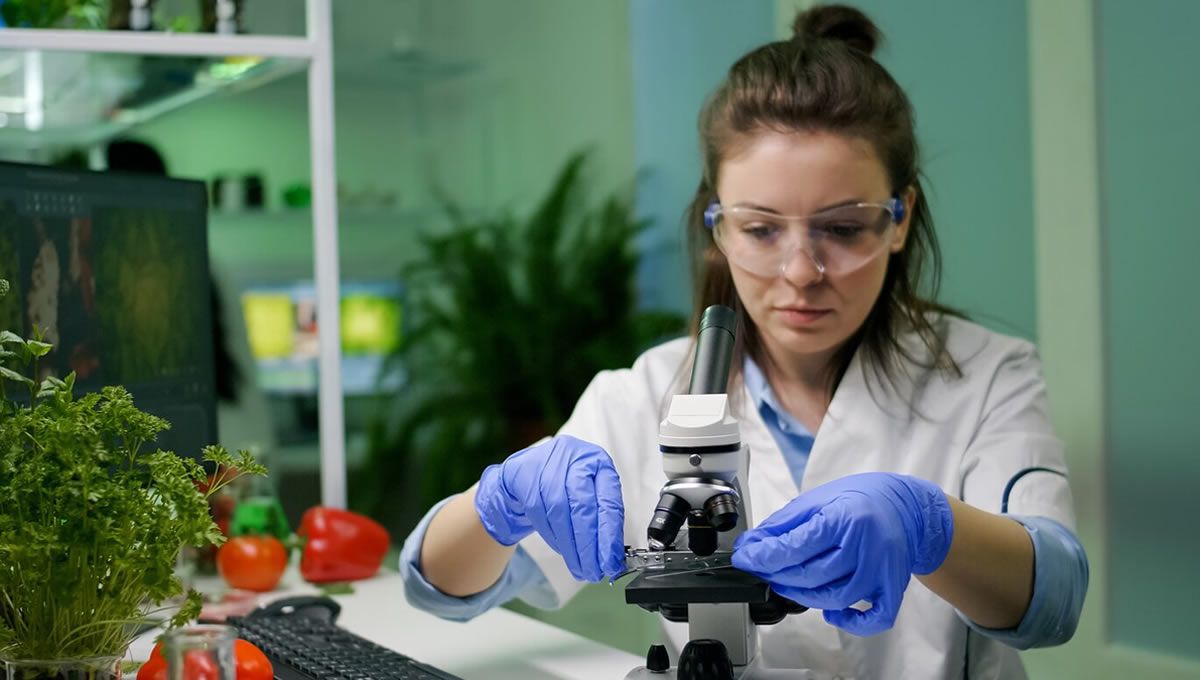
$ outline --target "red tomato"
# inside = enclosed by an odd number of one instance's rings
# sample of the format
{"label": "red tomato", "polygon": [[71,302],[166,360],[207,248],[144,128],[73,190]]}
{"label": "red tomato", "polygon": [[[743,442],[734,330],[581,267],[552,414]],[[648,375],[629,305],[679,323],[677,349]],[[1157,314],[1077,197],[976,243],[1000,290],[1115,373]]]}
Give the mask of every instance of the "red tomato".
{"label": "red tomato", "polygon": [[136,680],[166,680],[167,674],[167,666],[165,658],[161,652],[161,643],[156,645],[149,659],[140,668],[137,673]]}
{"label": "red tomato", "polygon": [[287,552],[281,541],[272,536],[242,536],[232,538],[220,547],[217,554],[217,563],[218,571],[228,584],[235,588],[260,592],[272,591],[277,585],[287,565],[288,559]]}
{"label": "red tomato", "polygon": [[[220,680],[219,668],[212,658],[200,651],[190,651],[185,654],[184,675],[184,680]],[[161,643],[154,648],[150,658],[138,671],[137,680],[166,680],[168,676],[167,662],[161,652]]]}
{"label": "red tomato", "polygon": [[265,654],[253,644],[247,641],[239,639],[235,641],[235,651],[237,670],[237,680],[273,680],[273,666]]}
{"label": "red tomato", "polygon": [[[234,646],[237,680],[273,680],[273,667],[266,655],[252,643],[238,639]],[[189,653],[185,658],[185,680],[219,680],[218,670],[210,658],[198,653]],[[139,669],[136,680],[166,680],[168,676],[166,662],[159,643],[155,647],[148,661]]]}
{"label": "red tomato", "polygon": [[184,656],[184,667],[183,680],[221,680],[221,674],[217,661],[203,651],[196,650],[186,652]]}

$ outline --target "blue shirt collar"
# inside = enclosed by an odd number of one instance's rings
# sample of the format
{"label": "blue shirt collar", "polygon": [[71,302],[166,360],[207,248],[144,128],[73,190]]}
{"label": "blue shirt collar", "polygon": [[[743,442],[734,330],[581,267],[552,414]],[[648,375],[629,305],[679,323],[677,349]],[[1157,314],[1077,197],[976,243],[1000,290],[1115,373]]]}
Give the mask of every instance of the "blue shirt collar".
{"label": "blue shirt collar", "polygon": [[743,374],[744,381],[757,409],[765,405],[775,408],[775,400],[770,386],[761,370],[748,354],[744,359]]}
{"label": "blue shirt collar", "polygon": [[769,422],[768,414],[773,415],[783,430],[789,435],[812,436],[805,426],[780,405],[769,383],[760,369],[751,357],[747,355],[744,360],[743,371],[743,380],[759,413]]}

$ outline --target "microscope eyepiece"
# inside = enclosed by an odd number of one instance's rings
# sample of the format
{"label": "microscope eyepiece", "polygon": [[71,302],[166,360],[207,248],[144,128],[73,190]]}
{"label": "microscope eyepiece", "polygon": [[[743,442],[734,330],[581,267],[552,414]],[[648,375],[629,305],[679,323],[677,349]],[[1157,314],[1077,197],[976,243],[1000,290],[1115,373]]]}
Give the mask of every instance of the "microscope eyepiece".
{"label": "microscope eyepiece", "polygon": [[722,305],[710,305],[703,313],[697,336],[697,342],[688,394],[720,394],[726,391],[736,332],[737,316],[732,308]]}

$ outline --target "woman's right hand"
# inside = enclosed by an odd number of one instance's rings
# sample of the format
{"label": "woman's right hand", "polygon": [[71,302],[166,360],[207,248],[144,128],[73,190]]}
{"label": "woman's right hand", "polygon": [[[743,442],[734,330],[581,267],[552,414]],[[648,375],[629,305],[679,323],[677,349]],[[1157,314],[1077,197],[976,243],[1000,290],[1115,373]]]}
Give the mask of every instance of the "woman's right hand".
{"label": "woman's right hand", "polygon": [[611,458],[601,447],[569,436],[558,436],[513,454],[502,463],[490,466],[483,473],[475,494],[475,508],[486,531],[497,542],[506,546],[513,545],[536,530],[551,547],[562,556],[575,579],[595,582],[624,571],[624,550],[623,531],[624,509],[619,477]]}

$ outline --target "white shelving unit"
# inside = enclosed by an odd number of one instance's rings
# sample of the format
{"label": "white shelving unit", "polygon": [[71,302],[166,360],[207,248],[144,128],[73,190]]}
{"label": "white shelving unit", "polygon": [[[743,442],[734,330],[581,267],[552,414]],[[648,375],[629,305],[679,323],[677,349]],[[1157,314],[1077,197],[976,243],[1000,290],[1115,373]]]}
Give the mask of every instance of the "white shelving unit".
{"label": "white shelving unit", "polygon": [[[236,57],[248,56],[291,61],[308,72],[308,113],[311,150],[313,250],[319,325],[319,413],[322,505],[346,508],[345,432],[340,369],[339,269],[335,147],[331,0],[306,0],[307,26],[305,37],[192,35],[166,33],[17,29],[0,29],[0,51],[24,51],[31,62],[40,65],[43,53],[95,53],[151,56]],[[32,110],[37,128],[44,113],[40,79],[26,82],[27,117]],[[167,105],[187,105],[186,95]],[[122,123],[116,122],[108,130],[117,131]],[[47,131],[46,140],[54,140]]]}

